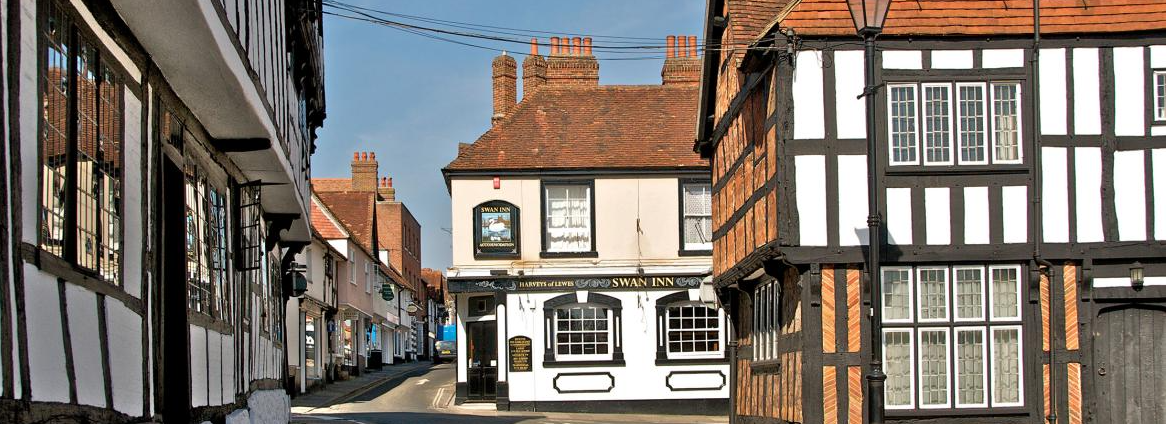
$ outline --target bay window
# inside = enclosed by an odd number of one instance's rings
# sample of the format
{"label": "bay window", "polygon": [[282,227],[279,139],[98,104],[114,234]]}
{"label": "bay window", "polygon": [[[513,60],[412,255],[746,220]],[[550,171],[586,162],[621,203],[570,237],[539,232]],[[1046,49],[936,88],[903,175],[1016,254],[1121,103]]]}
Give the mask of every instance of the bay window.
{"label": "bay window", "polygon": [[543,183],[543,209],[544,213],[543,226],[543,245],[544,253],[586,254],[595,252],[594,238],[595,234],[593,185],[592,181],[580,182]]}
{"label": "bay window", "polygon": [[1021,91],[1020,82],[998,82],[959,82],[897,83],[889,84],[887,92],[888,112],[889,160],[891,166],[906,165],[942,166],[957,165],[1022,164]]}
{"label": "bay window", "polygon": [[1016,407],[1023,406],[1023,339],[1021,319],[1021,267],[1017,265],[931,265],[914,267],[886,267],[882,268],[883,328],[882,338],[884,371],[887,375],[885,404],[888,409],[943,409]]}

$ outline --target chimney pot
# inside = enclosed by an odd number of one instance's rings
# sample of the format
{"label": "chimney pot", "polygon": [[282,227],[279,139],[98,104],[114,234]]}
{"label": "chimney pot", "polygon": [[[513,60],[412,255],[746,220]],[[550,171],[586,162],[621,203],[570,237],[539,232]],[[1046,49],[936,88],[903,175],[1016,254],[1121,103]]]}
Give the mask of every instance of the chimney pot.
{"label": "chimney pot", "polygon": [[375,152],[370,152],[369,154],[370,160],[374,161],[376,160],[375,156]]}
{"label": "chimney pot", "polygon": [[359,152],[354,152],[353,157],[353,161],[358,161],[359,159]]}
{"label": "chimney pot", "polygon": [[592,38],[590,37],[584,37],[583,41],[584,55],[591,56],[592,54]]}
{"label": "chimney pot", "polygon": [[386,177],[386,184],[389,188],[393,187],[393,181],[392,177],[388,177],[387,179]]}
{"label": "chimney pot", "polygon": [[363,161],[367,161],[368,159],[368,153],[366,152],[362,152],[361,156],[361,160]]}
{"label": "chimney pot", "polygon": [[676,37],[673,35],[668,35],[666,38],[666,58],[670,58],[674,57],[675,52],[674,50],[676,42]]}
{"label": "chimney pot", "polygon": [[572,51],[573,55],[578,56],[582,55],[582,42],[581,37],[574,37],[572,40]]}
{"label": "chimney pot", "polygon": [[534,56],[539,54],[538,43],[538,39],[536,38],[532,38],[530,44],[531,49],[530,50],[530,55]]}
{"label": "chimney pot", "polygon": [[698,53],[699,51],[697,41],[697,36],[689,36],[689,46],[691,50],[690,55],[692,57],[699,57]]}
{"label": "chimney pot", "polygon": [[679,54],[677,55],[680,57],[688,57],[687,37],[681,36],[677,39],[678,43],[677,48]]}
{"label": "chimney pot", "polygon": [[557,55],[559,52],[559,37],[552,37],[550,38],[551,42],[551,55]]}

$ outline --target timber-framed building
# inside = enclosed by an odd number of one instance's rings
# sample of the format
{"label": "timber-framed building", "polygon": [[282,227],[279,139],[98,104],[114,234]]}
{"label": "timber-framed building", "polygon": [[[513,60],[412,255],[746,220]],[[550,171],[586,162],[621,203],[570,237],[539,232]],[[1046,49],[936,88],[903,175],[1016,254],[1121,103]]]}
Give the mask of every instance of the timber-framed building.
{"label": "timber-framed building", "polygon": [[309,160],[324,113],[321,3],[317,0],[191,0],[159,2],[142,0],[10,0],[2,2],[4,60],[0,197],[0,422],[286,422],[289,418],[283,308],[291,291],[289,274],[295,253],[312,241],[309,220]]}
{"label": "timber-framed building", "polygon": [[[1166,204],[1166,132],[1166,3],[1131,1],[1042,1],[1037,44],[1033,2],[893,1],[876,56],[876,133],[865,133],[864,54],[844,0],[763,1],[712,0],[707,11],[706,44],[725,47],[705,55],[696,149],[711,160],[713,188],[714,282],[736,328],[733,375],[733,419],[740,423],[861,423],[867,420],[872,339],[881,344],[887,422],[1159,422],[1166,414],[1166,356],[1160,346],[1166,335]],[[872,287],[866,257],[868,178],[875,179],[883,228],[878,287]],[[874,173],[866,167],[867,136],[876,138]],[[882,309],[871,310],[872,296],[881,296]],[[871,336],[872,319],[881,323],[881,333]]]}

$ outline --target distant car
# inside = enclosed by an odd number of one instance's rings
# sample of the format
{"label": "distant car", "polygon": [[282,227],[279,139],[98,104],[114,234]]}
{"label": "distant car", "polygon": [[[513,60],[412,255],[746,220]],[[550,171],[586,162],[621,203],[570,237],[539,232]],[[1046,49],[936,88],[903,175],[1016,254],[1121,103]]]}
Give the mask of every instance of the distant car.
{"label": "distant car", "polygon": [[457,357],[457,347],[455,341],[436,341],[435,346],[434,363],[451,362],[455,361]]}

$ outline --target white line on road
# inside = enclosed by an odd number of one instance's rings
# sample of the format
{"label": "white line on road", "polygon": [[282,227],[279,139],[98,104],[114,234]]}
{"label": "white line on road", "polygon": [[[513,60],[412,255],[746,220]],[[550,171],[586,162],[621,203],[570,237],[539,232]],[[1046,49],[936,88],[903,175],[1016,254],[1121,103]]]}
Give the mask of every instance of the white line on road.
{"label": "white line on road", "polygon": [[427,383],[431,380],[427,379],[422,379],[418,381],[417,382],[415,385],[422,385]]}

